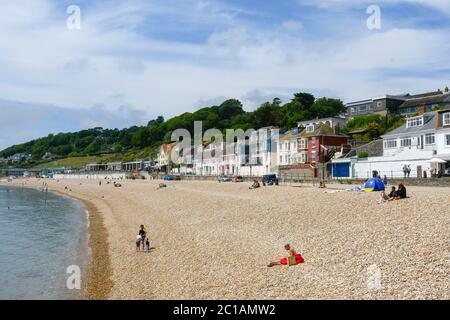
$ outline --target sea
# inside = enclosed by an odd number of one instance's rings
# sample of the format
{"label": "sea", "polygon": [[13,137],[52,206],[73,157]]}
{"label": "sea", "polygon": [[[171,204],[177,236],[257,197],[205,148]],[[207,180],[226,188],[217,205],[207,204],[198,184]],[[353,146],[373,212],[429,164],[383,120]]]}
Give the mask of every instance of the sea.
{"label": "sea", "polygon": [[48,191],[24,187],[0,186],[0,300],[9,300],[15,299],[24,300],[72,300],[81,298],[80,283],[83,284],[83,277],[89,264],[90,254],[88,243],[88,219],[86,209],[81,202],[65,196]]}

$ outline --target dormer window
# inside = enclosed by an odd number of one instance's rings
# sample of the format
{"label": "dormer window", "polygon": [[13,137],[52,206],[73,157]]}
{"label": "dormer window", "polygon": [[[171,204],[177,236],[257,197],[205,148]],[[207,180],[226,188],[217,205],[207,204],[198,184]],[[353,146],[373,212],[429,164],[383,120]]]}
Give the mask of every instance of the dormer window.
{"label": "dormer window", "polygon": [[307,125],[306,127],[306,131],[307,133],[311,133],[314,132],[315,127],[313,126],[315,125]]}
{"label": "dormer window", "polygon": [[424,122],[423,116],[419,117],[416,117],[407,119],[407,128],[409,128],[423,126]]}
{"label": "dormer window", "polygon": [[443,126],[450,126],[450,112],[446,112],[448,113],[444,113],[443,116]]}

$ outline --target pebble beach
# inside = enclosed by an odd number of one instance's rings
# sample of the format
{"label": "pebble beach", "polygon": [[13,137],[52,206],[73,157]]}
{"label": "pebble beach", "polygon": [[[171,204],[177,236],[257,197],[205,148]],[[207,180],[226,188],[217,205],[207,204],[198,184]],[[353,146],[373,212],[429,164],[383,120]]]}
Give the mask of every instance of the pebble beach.
{"label": "pebble beach", "polygon": [[[231,183],[180,181],[167,182],[168,188],[156,190],[160,181],[123,181],[121,188],[91,180],[46,180],[49,189],[83,200],[89,210],[91,245],[93,256],[90,273],[86,280],[85,297],[89,299],[289,299],[449,299],[449,250],[450,188],[407,187],[409,199],[378,204],[379,193],[364,193],[344,191],[345,187],[322,189],[304,186],[277,186],[248,190],[249,183]],[[305,263],[295,266],[278,266],[268,269],[267,262],[285,257],[283,245],[290,243],[305,258]],[[150,253],[136,252],[134,240],[141,224],[145,224],[152,248]],[[43,181],[31,180],[14,180],[14,184],[24,183],[28,186],[40,187]]]}

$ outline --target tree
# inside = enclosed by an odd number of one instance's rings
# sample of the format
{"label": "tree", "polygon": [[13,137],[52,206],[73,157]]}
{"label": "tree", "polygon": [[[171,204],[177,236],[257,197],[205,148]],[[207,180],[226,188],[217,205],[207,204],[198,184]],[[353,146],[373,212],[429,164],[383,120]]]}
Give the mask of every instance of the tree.
{"label": "tree", "polygon": [[303,107],[305,110],[309,110],[311,108],[315,101],[315,99],[314,95],[307,93],[295,93],[294,95],[294,99],[291,101],[296,101],[300,103]]}

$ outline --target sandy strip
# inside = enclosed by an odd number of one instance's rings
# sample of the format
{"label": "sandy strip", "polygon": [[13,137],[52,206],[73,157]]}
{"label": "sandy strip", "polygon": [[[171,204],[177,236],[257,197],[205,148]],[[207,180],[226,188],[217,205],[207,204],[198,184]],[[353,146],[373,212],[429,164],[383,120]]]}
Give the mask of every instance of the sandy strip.
{"label": "sandy strip", "polygon": [[107,299],[110,293],[112,286],[112,279],[111,281],[112,270],[107,239],[108,239],[108,234],[104,224],[102,215],[94,204],[90,201],[78,198],[79,200],[83,202],[89,214],[89,245],[91,249],[91,260],[82,296],[86,299],[101,300]]}

